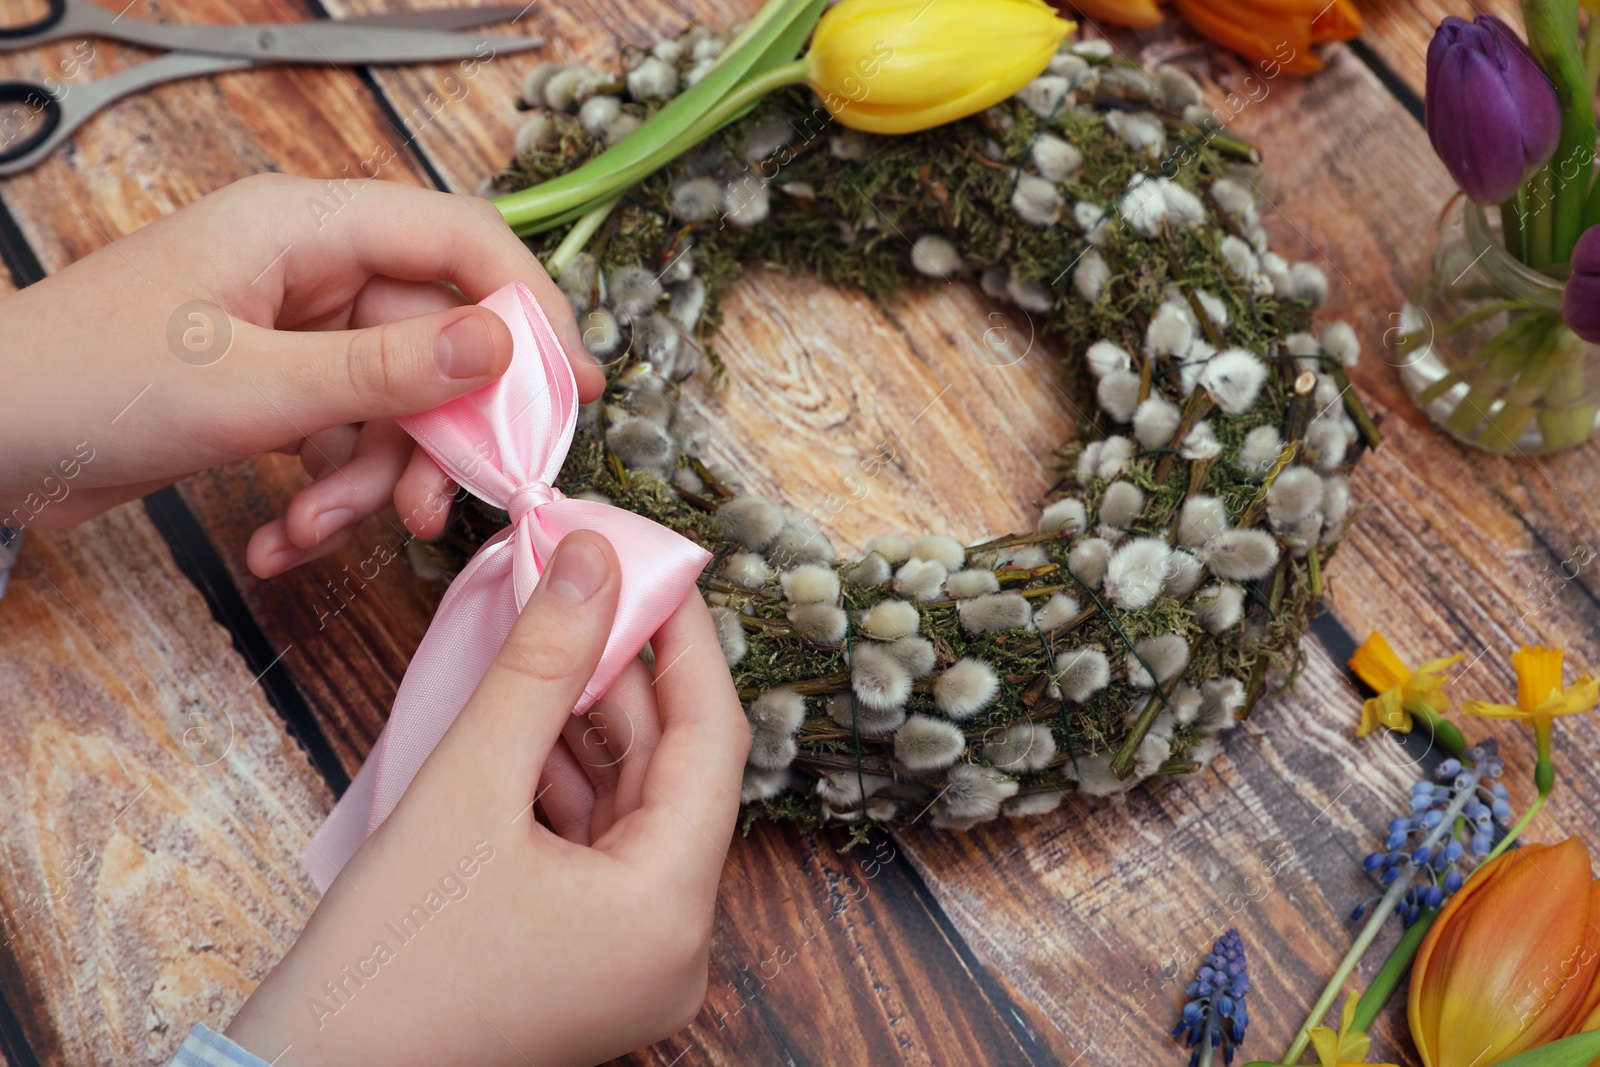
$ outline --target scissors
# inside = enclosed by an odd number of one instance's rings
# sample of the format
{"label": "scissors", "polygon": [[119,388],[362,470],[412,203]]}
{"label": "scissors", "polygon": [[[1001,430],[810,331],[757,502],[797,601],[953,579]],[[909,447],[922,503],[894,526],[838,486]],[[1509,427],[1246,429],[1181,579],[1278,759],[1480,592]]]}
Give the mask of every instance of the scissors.
{"label": "scissors", "polygon": [[389,13],[334,21],[213,25],[168,24],[116,15],[86,0],[49,0],[49,11],[34,23],[18,26],[0,25],[0,51],[15,50],[65,38],[100,37],[165,51],[169,54],[91,82],[50,84],[26,80],[0,80],[0,177],[18,173],[43,161],[91,115],[119,99],[163,82],[252,67],[287,64],[363,65],[482,59],[543,45],[542,37],[476,36],[449,31],[519,18],[531,4]]}

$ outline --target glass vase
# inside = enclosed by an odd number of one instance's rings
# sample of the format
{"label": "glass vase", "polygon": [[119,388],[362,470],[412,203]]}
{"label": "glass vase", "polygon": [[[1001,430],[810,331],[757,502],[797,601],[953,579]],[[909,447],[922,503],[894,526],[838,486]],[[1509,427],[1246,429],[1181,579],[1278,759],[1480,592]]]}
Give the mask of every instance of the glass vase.
{"label": "glass vase", "polygon": [[1432,255],[1402,311],[1400,326],[1387,334],[1390,352],[1409,395],[1433,422],[1461,442],[1496,453],[1538,454],[1573,447],[1587,440],[1600,426],[1600,347],[1580,339],[1567,328],[1561,316],[1562,279],[1527,267],[1505,249],[1498,220],[1490,220],[1482,207],[1458,193],[1441,214]]}

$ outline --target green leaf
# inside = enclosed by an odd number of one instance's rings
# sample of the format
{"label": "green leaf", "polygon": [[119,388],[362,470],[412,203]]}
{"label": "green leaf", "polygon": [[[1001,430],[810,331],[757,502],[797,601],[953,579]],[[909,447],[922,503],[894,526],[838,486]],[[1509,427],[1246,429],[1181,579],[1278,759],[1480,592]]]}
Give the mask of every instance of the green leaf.
{"label": "green leaf", "polygon": [[1504,1060],[1497,1061],[1499,1067],[1585,1067],[1600,1054],[1600,1030],[1575,1035],[1555,1041]]}
{"label": "green leaf", "polygon": [[1421,942],[1438,914],[1437,910],[1424,909],[1417,920],[1406,929],[1387,959],[1360,998],[1352,1023],[1352,1029],[1367,1031],[1392,995],[1408,974]]}
{"label": "green leaf", "polygon": [[805,8],[795,14],[793,19],[752,66],[750,73],[754,74],[766,71],[790,62],[799,56],[802,48],[820,17],[828,0],[807,0]]}
{"label": "green leaf", "polygon": [[[1562,115],[1561,133],[1557,148],[1548,165],[1554,188],[1530,189],[1530,195],[1549,195],[1553,200],[1552,244],[1548,259],[1554,263],[1566,263],[1580,232],[1589,186],[1596,130],[1592,91],[1586,80],[1584,60],[1579,45],[1578,0],[1523,0],[1523,15],[1530,48],[1556,89]],[[1537,268],[1550,265],[1536,262]]]}
{"label": "green leaf", "polygon": [[788,60],[804,40],[820,11],[819,0],[770,0],[727,48],[706,76],[672,100],[631,135],[581,167],[532,188],[501,198],[495,202],[512,228],[523,234],[547,226],[554,217],[576,217],[598,202],[607,199],[659,168],[671,158],[662,154],[744,80],[782,63],[783,49],[789,49]]}

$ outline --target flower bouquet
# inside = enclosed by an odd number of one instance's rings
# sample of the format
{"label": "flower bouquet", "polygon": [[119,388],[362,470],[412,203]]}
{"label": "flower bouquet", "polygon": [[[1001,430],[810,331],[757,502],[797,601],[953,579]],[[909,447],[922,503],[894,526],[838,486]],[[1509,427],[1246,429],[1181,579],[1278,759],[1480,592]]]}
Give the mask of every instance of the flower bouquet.
{"label": "flower bouquet", "polygon": [[1428,51],[1425,122],[1432,144],[1462,190],[1441,214],[1431,258],[1390,336],[1404,382],[1419,406],[1456,438],[1492,451],[1534,453],[1572,447],[1585,441],[1600,424],[1600,235],[1600,186],[1594,185],[1594,91],[1600,75],[1600,35],[1593,20],[1580,37],[1577,0],[1526,0],[1523,6],[1528,42],[1497,17],[1482,13],[1471,24],[1453,16],[1442,21]]}
{"label": "flower bouquet", "polygon": [[[1459,708],[1467,717],[1531,727],[1535,739],[1534,800],[1514,822],[1503,757],[1493,737],[1469,744],[1445,714],[1451,705],[1445,672],[1463,657],[1436,658],[1413,670],[1374,632],[1349,662],[1355,673],[1378,693],[1364,705],[1358,737],[1380,727],[1405,734],[1422,720],[1446,756],[1411,788],[1406,808],[1377,835],[1381,844],[1361,862],[1376,891],[1350,915],[1363,924],[1281,1061],[1253,1061],[1244,1067],[1297,1064],[1309,1045],[1321,1067],[1352,1067],[1369,1062],[1366,1030],[1410,974],[1406,1021],[1423,1067],[1585,1067],[1600,1056],[1600,883],[1592,878],[1590,849],[1580,840],[1513,846],[1550,796],[1556,780],[1551,738],[1557,718],[1588,712],[1600,699],[1600,684],[1586,674],[1563,686],[1563,652],[1552,648],[1523,648],[1511,657],[1518,684],[1515,704],[1468,700]],[[1190,1067],[1209,1067],[1219,1049],[1229,1064],[1249,1025],[1246,937],[1230,929],[1201,962],[1173,1036],[1192,1048]],[[1338,1030],[1321,1024],[1381,931],[1393,918],[1403,931],[1365,989],[1345,996]]]}

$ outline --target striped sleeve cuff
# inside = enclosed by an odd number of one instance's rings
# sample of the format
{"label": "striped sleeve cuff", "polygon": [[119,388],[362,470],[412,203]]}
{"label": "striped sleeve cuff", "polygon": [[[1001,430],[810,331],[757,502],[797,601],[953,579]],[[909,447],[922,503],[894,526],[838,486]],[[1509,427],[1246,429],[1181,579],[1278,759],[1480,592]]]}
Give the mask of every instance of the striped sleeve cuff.
{"label": "striped sleeve cuff", "polygon": [[203,1024],[196,1024],[166,1067],[271,1067],[268,1063],[245,1051],[228,1039],[212,1031]]}
{"label": "striped sleeve cuff", "polygon": [[21,529],[0,525],[0,597],[4,596],[12,567],[20,550],[23,533]]}

